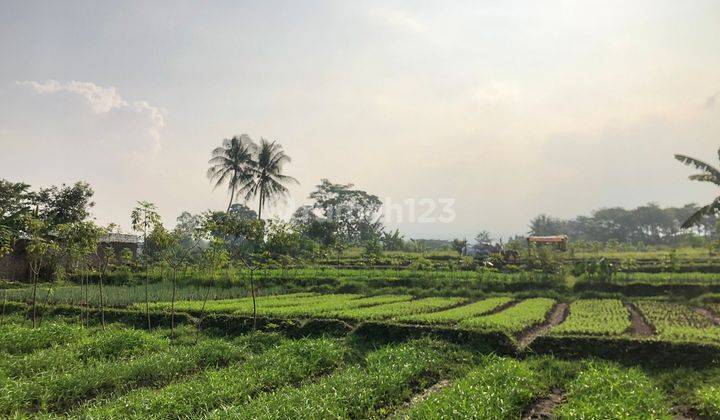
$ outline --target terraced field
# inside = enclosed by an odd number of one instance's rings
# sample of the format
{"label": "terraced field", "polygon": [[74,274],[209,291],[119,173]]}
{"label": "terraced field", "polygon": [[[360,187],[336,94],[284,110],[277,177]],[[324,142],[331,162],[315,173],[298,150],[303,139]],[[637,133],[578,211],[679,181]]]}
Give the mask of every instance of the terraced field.
{"label": "terraced field", "polygon": [[471,329],[483,329],[503,331],[511,334],[515,334],[544,322],[548,313],[556,303],[553,299],[541,298],[531,298],[523,301],[507,309],[496,314],[470,318],[462,321],[458,326]]}
{"label": "terraced field", "polygon": [[309,418],[403,418],[413,419],[466,418],[516,419],[538,410],[559,418],[671,418],[680,406],[713,419],[720,411],[720,381],[718,371],[650,370],[597,360],[563,361],[555,358],[530,356],[522,360],[478,352],[477,348],[427,338],[379,346],[344,338],[289,338],[279,334],[258,332],[227,338],[198,337],[191,328],[177,330],[172,340],[167,329],[147,332],[116,325],[106,327],[79,328],[62,320],[47,320],[43,326],[33,329],[12,319],[0,328],[0,342],[6,343],[0,359],[0,417],[139,418],[244,418],[267,419]]}
{"label": "terraced field", "polygon": [[569,314],[563,323],[553,329],[551,333],[559,335],[570,335],[574,334],[587,335],[599,335],[616,336],[621,335],[627,331],[631,326],[629,314],[627,309],[620,300],[614,299],[588,299],[586,300],[578,300],[570,304],[569,309]]}
{"label": "terraced field", "polygon": [[720,327],[716,326],[709,318],[695,311],[688,306],[680,304],[658,301],[645,300],[636,302],[636,306],[641,310],[644,316],[655,328],[655,337],[662,340],[679,341],[701,341],[715,343],[720,343]]}

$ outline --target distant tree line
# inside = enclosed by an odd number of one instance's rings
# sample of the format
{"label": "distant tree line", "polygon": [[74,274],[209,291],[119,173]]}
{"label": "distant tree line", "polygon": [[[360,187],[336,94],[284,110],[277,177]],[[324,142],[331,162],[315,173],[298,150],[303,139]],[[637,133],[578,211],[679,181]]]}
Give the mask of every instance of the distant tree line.
{"label": "distant tree line", "polygon": [[625,209],[620,207],[604,208],[593,211],[590,216],[580,216],[570,219],[562,219],[542,214],[531,220],[529,233],[533,235],[568,235],[572,241],[593,241],[605,243],[612,241],[623,243],[654,245],[674,245],[696,237],[711,238],[717,236],[717,215],[711,214],[701,218],[692,228],[682,228],[683,223],[700,209],[696,204],[690,204],[680,207],[661,207],[653,202],[633,209]]}

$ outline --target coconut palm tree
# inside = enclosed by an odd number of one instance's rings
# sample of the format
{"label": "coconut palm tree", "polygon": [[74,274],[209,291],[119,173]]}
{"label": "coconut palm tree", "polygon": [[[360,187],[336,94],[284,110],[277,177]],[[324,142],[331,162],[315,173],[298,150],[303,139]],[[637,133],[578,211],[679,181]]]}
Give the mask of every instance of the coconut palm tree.
{"label": "coconut palm tree", "polygon": [[248,168],[248,176],[240,190],[245,196],[246,202],[258,196],[258,219],[261,219],[262,209],[268,201],[272,202],[282,197],[286,196],[289,192],[285,184],[292,183],[300,184],[295,178],[282,174],[284,164],[290,162],[291,158],[285,154],[281,145],[274,141],[269,141],[261,138],[254,161]]}
{"label": "coconut palm tree", "polygon": [[214,184],[213,189],[214,189],[227,182],[230,195],[230,199],[227,212],[229,211],[235,197],[236,189],[248,180],[249,175],[248,168],[254,166],[254,162],[253,155],[256,150],[257,146],[247,134],[244,134],[239,136],[235,136],[231,139],[224,139],[222,146],[216,148],[211,152],[212,158],[207,162],[211,165],[207,172],[207,176]]}
{"label": "coconut palm tree", "polygon": [[[709,164],[697,159],[676,153],[675,158],[686,165],[693,166],[702,171],[702,173],[689,176],[690,180],[709,182],[714,184],[720,186],[720,171]],[[711,215],[720,212],[720,195],[709,204],[701,207],[683,223],[682,228],[689,228],[698,224],[703,217],[707,215]],[[720,148],[717,155],[720,159]]]}

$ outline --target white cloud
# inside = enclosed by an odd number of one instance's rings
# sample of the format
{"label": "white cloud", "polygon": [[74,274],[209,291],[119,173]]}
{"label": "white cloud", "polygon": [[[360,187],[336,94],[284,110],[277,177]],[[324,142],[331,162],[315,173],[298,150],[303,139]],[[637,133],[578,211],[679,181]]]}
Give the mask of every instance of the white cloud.
{"label": "white cloud", "polygon": [[103,87],[90,82],[73,81],[65,82],[59,82],[55,80],[49,80],[41,82],[27,80],[15,82],[17,85],[29,87],[37,93],[43,95],[47,94],[66,93],[76,95],[84,99],[95,114],[105,114],[118,111],[136,113],[147,123],[147,132],[155,142],[155,146],[159,146],[161,128],[165,128],[165,119],[162,111],[143,100],[128,102],[119,95],[115,87]]}
{"label": "white cloud", "polygon": [[421,32],[425,31],[425,26],[419,21],[407,12],[403,10],[384,8],[374,8],[369,11],[371,17],[380,22],[388,26],[410,32]]}

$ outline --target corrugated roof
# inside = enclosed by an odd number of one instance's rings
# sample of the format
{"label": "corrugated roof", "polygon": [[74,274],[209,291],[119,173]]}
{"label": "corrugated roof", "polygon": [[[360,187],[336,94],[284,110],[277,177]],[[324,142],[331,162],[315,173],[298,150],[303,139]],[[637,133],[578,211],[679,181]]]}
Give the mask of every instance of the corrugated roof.
{"label": "corrugated roof", "polygon": [[563,242],[568,240],[568,236],[566,235],[556,235],[554,236],[530,236],[527,238],[529,242],[543,242],[550,243],[559,242]]}
{"label": "corrugated roof", "polygon": [[98,242],[109,243],[137,243],[140,241],[136,235],[128,234],[112,233],[102,236]]}

